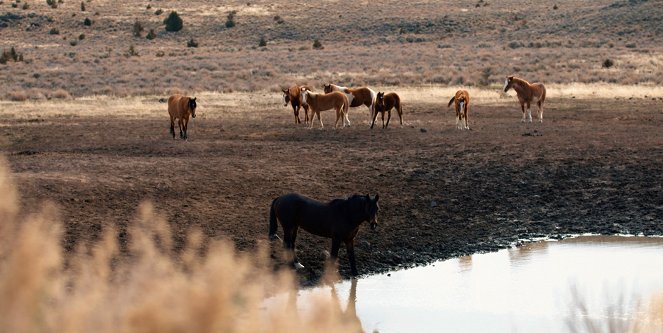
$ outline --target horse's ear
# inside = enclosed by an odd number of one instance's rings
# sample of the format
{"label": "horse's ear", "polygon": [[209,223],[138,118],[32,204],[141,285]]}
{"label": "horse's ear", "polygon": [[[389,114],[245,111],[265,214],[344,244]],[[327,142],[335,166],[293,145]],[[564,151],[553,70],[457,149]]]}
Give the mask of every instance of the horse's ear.
{"label": "horse's ear", "polygon": [[196,97],[194,97],[191,99],[195,102],[196,101]]}
{"label": "horse's ear", "polygon": [[512,81],[514,77],[515,76],[509,76],[506,78],[510,81]]}
{"label": "horse's ear", "polygon": [[374,198],[374,200],[376,203],[379,199],[379,195],[377,192]]}

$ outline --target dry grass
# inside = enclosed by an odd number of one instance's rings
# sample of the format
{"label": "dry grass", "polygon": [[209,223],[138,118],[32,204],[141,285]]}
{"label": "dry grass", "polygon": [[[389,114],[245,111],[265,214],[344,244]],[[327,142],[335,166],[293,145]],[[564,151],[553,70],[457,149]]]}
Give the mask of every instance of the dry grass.
{"label": "dry grass", "polygon": [[[147,10],[144,2],[133,0],[118,8],[114,1],[102,0],[87,4],[87,11],[94,21],[93,26],[84,26],[77,3],[63,3],[55,10],[42,3],[31,4],[29,11],[6,7],[8,13],[22,16],[8,21],[0,48],[16,47],[26,61],[1,65],[0,79],[11,84],[0,87],[0,97],[18,89],[64,89],[74,96],[105,94],[122,96],[158,94],[172,86],[195,91],[258,91],[296,82],[318,86],[325,82],[337,82],[342,85],[401,86],[429,84],[483,86],[501,82],[506,75],[517,74],[530,80],[551,83],[598,83],[631,84],[662,83],[662,29],[657,23],[663,9],[653,1],[604,0],[588,2],[557,1],[558,9],[553,9],[548,2],[533,2],[524,7],[520,1],[510,0],[475,8],[472,3],[460,1],[419,1],[405,6],[399,1],[385,1],[369,12],[363,2],[345,3],[341,6],[329,6],[313,3],[228,1],[222,5],[203,0],[184,3],[170,0],[160,1],[158,7],[166,13],[176,9],[184,21],[183,31],[166,34],[162,22],[165,14],[155,15],[156,8]],[[156,32],[156,38],[152,40],[132,35],[134,22]],[[235,10],[236,27],[225,28],[226,15]],[[126,57],[125,53],[132,44],[140,57]],[[193,38],[201,44],[196,48],[186,48],[186,42]],[[68,43],[82,34],[87,37],[73,46]],[[604,59],[614,60],[614,66],[602,69]],[[311,45],[317,38],[325,49],[313,49]],[[258,48],[259,39],[269,40],[267,47]],[[61,31],[57,36],[48,33],[53,27]]]}
{"label": "dry grass", "polygon": [[62,229],[55,206],[47,205],[39,212],[19,219],[18,196],[5,162],[0,162],[0,249],[0,332],[271,332],[361,332],[358,322],[345,321],[333,299],[321,299],[312,305],[312,316],[300,316],[293,304],[286,302],[264,306],[264,298],[277,292],[296,293],[296,284],[290,271],[273,272],[267,263],[266,252],[238,255],[228,242],[218,241],[204,246],[199,233],[189,234],[187,247],[179,254],[173,255],[170,231],[164,219],[157,214],[149,203],[141,204],[136,220],[131,228],[129,254],[120,254],[114,230],[106,230],[100,242],[79,247],[65,265],[61,245]]}

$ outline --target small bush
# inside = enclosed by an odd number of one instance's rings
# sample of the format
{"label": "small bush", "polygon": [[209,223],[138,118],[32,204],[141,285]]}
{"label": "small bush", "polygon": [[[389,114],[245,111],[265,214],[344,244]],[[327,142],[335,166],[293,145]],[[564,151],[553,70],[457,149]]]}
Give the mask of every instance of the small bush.
{"label": "small bush", "polygon": [[508,45],[509,48],[514,49],[519,48],[524,46],[521,42],[511,41],[513,42],[509,42]]}
{"label": "small bush", "polygon": [[324,49],[324,47],[318,39],[315,39],[313,43],[313,46],[311,46],[315,49]]}
{"label": "small bush", "polygon": [[49,100],[50,98],[59,99],[71,99],[72,97],[69,92],[63,89],[58,89],[54,91],[49,95]]}
{"label": "small bush", "polygon": [[235,19],[236,11],[232,10],[234,11],[229,12],[227,16],[227,20],[225,23],[225,27],[227,28],[231,28],[236,26]]}
{"label": "small bush", "polygon": [[183,27],[183,21],[178,14],[174,11],[172,11],[166,19],[162,23],[166,25],[165,30],[171,32],[175,32],[180,31]]}
{"label": "small bush", "polygon": [[259,41],[258,47],[259,45],[259,47],[263,47],[267,46],[267,43],[264,37],[265,36],[262,36]]}
{"label": "small bush", "polygon": [[165,52],[161,50],[159,50],[158,52],[157,50],[156,57],[163,57],[165,56]]}
{"label": "small bush", "polygon": [[156,38],[156,33],[155,35],[154,29],[150,29],[150,30],[146,36],[146,37],[148,40],[152,40]]}
{"label": "small bush", "polygon": [[55,9],[56,7],[57,9],[57,1],[55,0],[46,0],[46,2],[50,7]]}
{"label": "small bush", "polygon": [[79,43],[78,42],[77,40],[73,40],[69,42],[71,46],[75,46]]}
{"label": "small bush", "polygon": [[554,10],[557,10],[558,8],[557,4],[556,3],[553,7]]}
{"label": "small bush", "polygon": [[133,26],[133,36],[136,37],[141,37],[142,34],[144,30],[144,28],[140,22],[136,21]]}
{"label": "small bush", "polygon": [[636,48],[636,44],[634,43],[629,43],[631,44],[626,44],[625,47],[628,48]]}
{"label": "small bush", "polygon": [[28,3],[24,3],[22,7],[23,10],[25,10],[29,9],[29,5]]}
{"label": "small bush", "polygon": [[82,1],[80,6],[81,10],[82,11],[86,11],[85,3],[83,2]]}
{"label": "small bush", "polygon": [[81,40],[85,39],[86,35],[84,34],[80,34],[78,37],[79,40]]}
{"label": "small bush", "polygon": [[284,21],[279,15],[275,15],[277,16],[274,16],[274,21],[278,24],[283,24],[284,22]]}
{"label": "small bush", "polygon": [[93,22],[89,18],[85,18],[85,20],[83,22],[84,25],[87,26],[91,26]]}
{"label": "small bush", "polygon": [[187,47],[198,47],[198,42],[197,42],[192,38],[188,41],[187,42]]}
{"label": "small bush", "polygon": [[602,68],[611,68],[614,64],[613,60],[609,59],[605,59],[607,60],[604,60],[602,64]]}
{"label": "small bush", "polygon": [[147,10],[150,10],[152,8],[151,4],[148,4],[146,7]]}
{"label": "small bush", "polygon": [[49,34],[54,35],[58,35],[59,33],[59,29],[58,29],[54,27],[55,28],[51,28],[49,31]]}
{"label": "small bush", "polygon": [[135,49],[134,45],[132,44],[129,49],[127,53],[125,55],[128,57],[139,56],[139,54]]}
{"label": "small bush", "polygon": [[26,101],[28,98],[28,94],[23,90],[17,90],[19,91],[14,91],[8,94],[10,95],[8,96],[11,101]]}
{"label": "small bush", "polygon": [[17,52],[14,47],[11,47],[11,49],[7,51],[3,51],[1,55],[0,56],[0,64],[6,64],[8,61],[19,62],[23,61],[23,55]]}
{"label": "small bush", "polygon": [[163,11],[162,9],[158,9],[155,11],[155,15],[159,16],[160,15],[164,12]]}

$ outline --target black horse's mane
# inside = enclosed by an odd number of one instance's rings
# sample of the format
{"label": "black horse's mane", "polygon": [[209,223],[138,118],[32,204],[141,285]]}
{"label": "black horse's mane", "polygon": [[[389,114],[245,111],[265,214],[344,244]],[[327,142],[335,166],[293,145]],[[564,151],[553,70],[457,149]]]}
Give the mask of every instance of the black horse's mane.
{"label": "black horse's mane", "polygon": [[353,210],[360,206],[364,206],[366,195],[355,194],[347,198],[332,199],[328,204],[331,207],[336,207],[345,206]]}

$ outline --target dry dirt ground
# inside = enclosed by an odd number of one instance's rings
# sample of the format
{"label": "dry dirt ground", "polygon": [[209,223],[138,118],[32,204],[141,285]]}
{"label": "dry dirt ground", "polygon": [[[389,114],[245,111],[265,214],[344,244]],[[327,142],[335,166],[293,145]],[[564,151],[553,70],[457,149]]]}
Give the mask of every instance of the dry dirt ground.
{"label": "dry dirt ground", "polygon": [[[181,247],[188,231],[197,227],[210,237],[232,239],[240,251],[253,251],[267,236],[268,207],[273,199],[292,190],[323,201],[356,193],[380,193],[380,226],[374,231],[363,224],[358,235],[356,248],[359,273],[374,273],[460,255],[500,249],[525,239],[583,233],[663,235],[663,102],[660,98],[614,99],[548,99],[544,123],[523,123],[514,97],[502,103],[472,105],[470,131],[456,131],[447,102],[425,103],[404,99],[405,126],[399,127],[396,116],[388,129],[367,129],[367,108],[350,109],[351,128],[334,130],[332,112],[322,113],[326,128],[310,130],[294,124],[291,109],[278,104],[279,96],[255,93],[229,107],[206,96],[199,97],[199,116],[190,126],[188,142],[169,138],[166,106],[153,97],[134,99],[132,108],[148,110],[140,113],[126,112],[123,100],[71,101],[71,111],[55,104],[3,103],[0,131],[0,152],[7,158],[20,191],[25,212],[35,212],[44,201],[56,202],[66,226],[64,246],[67,251],[82,243],[96,240],[107,226],[117,226],[119,241],[127,245],[126,227],[135,220],[139,203],[149,199],[173,227],[176,246]],[[319,276],[331,241],[301,232],[297,244],[297,254],[306,268],[300,272],[304,280]],[[339,259],[341,274],[350,273],[344,248]],[[102,105],[108,112],[85,112],[89,103]],[[277,243],[271,245],[275,264],[280,261]]]}

